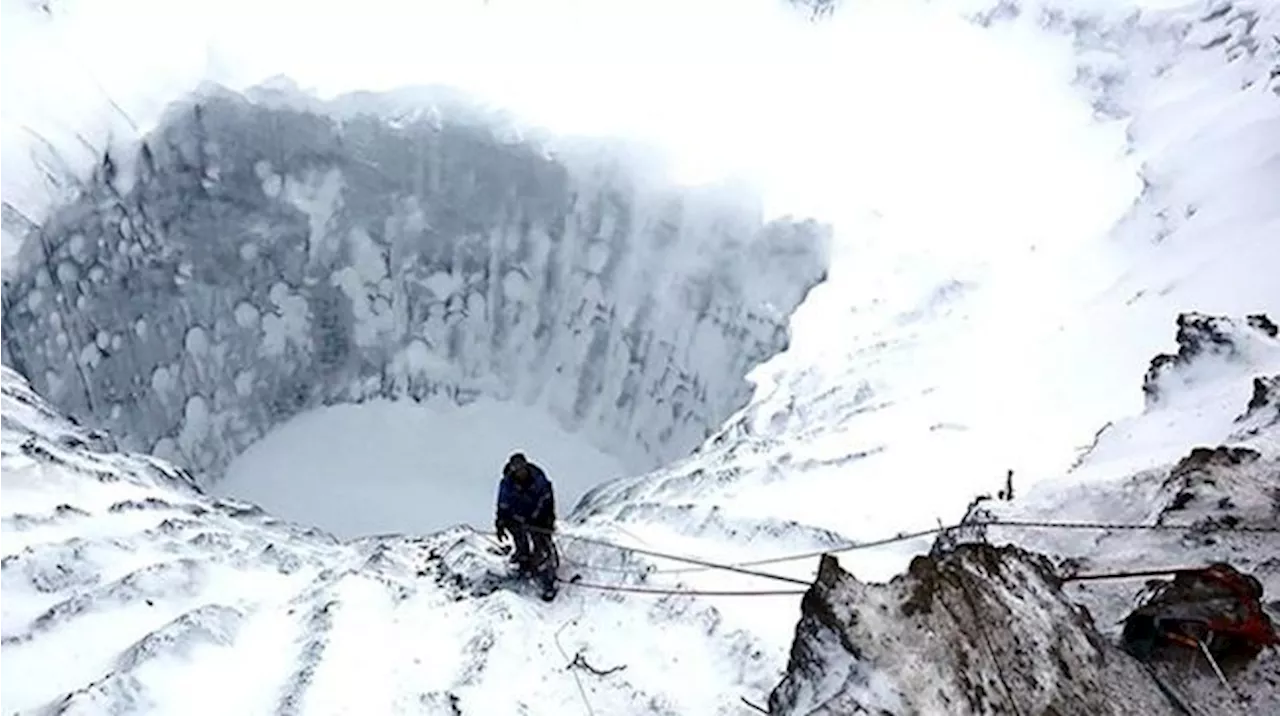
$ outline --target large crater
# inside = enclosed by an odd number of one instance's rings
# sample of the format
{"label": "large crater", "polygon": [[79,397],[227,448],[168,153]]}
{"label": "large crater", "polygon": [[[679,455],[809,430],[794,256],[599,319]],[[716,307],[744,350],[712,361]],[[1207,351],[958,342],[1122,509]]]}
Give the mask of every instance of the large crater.
{"label": "large crater", "polygon": [[385,399],[457,404],[501,400],[534,411],[638,473],[687,453],[749,398],[748,370],[786,347],[788,315],[825,275],[827,229],[810,221],[762,221],[757,210],[725,191],[678,189],[597,146],[528,140],[452,95],[422,90],[344,96],[328,103],[262,87],[244,94],[208,87],[170,108],[160,126],[135,149],[105,155],[93,177],[26,238],[18,267],[4,281],[4,358],[57,406],[86,424],[106,427],[126,449],[150,452],[185,465],[207,486],[215,485],[235,458],[285,421],[325,406]]}

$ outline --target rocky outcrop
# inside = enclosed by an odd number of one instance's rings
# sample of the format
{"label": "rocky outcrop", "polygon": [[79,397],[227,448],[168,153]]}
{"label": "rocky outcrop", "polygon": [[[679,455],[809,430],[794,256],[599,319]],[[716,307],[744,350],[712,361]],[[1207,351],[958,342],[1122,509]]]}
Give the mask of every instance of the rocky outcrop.
{"label": "rocky outcrop", "polygon": [[1254,377],[1252,393],[1244,412],[1235,419],[1241,426],[1233,437],[1240,439],[1254,436],[1269,428],[1280,424],[1280,375]]}
{"label": "rocky outcrop", "polygon": [[1183,313],[1178,316],[1176,340],[1178,347],[1177,353],[1157,355],[1151,362],[1144,379],[1143,389],[1148,409],[1161,405],[1170,392],[1175,392],[1181,387],[1214,378],[1217,366],[1233,363],[1246,366],[1257,358],[1257,353],[1280,353],[1280,344],[1277,340],[1277,326],[1266,316],[1261,314],[1248,316],[1243,323],[1224,317],[1193,313]]}
{"label": "rocky outcrop", "polygon": [[1192,525],[1192,534],[1187,538],[1208,540],[1207,544],[1214,544],[1214,532],[1244,527],[1273,529],[1280,526],[1276,517],[1280,514],[1280,459],[1263,457],[1258,451],[1245,447],[1218,446],[1214,448],[1197,447],[1175,465],[1162,485],[1165,504],[1156,521]]}
{"label": "rocky outcrop", "polygon": [[1101,637],[1088,615],[1067,601],[1045,558],[1015,548],[968,544],[939,557],[916,557],[907,573],[884,585],[862,583],[841,569],[834,557],[824,556],[816,582],[805,597],[785,677],[769,698],[770,714],[876,714],[882,716],[905,714],[1173,714],[1168,702],[1137,662]]}
{"label": "rocky outcrop", "polygon": [[1240,417],[1241,421],[1269,406],[1280,411],[1280,375],[1276,376],[1254,378],[1253,391],[1249,402],[1246,407],[1246,412]]}
{"label": "rocky outcrop", "polygon": [[58,210],[26,239],[21,269],[4,286],[4,360],[61,410],[89,424],[108,427],[124,447],[168,457],[211,476],[273,425],[314,406],[380,397],[443,398],[462,403],[483,395],[540,405],[565,426],[641,471],[687,452],[748,398],[747,371],[787,345],[787,316],[825,273],[826,229],[807,221],[761,222],[753,207],[714,191],[668,189],[611,155],[579,147],[556,154],[446,96],[427,109],[366,92],[324,104],[276,87],[245,96],[214,87],[176,106],[133,156],[107,155],[77,202]]}

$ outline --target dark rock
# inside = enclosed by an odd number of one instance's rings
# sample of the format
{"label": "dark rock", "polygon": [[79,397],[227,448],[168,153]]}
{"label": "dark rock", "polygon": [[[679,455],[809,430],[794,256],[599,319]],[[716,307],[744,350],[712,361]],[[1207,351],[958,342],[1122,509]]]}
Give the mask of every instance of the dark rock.
{"label": "dark rock", "polygon": [[1280,335],[1280,327],[1265,314],[1253,314],[1246,317],[1248,325],[1264,333],[1270,337],[1274,338]]}
{"label": "dark rock", "polygon": [[1272,376],[1270,377],[1256,377],[1253,382],[1253,390],[1250,401],[1247,405],[1247,414],[1260,409],[1269,404],[1280,404],[1280,376]]}
{"label": "dark rock", "polygon": [[1047,559],[1014,547],[965,544],[942,556],[916,557],[907,573],[884,585],[864,584],[842,570],[834,557],[823,557],[815,583],[802,600],[801,614],[784,679],[769,696],[769,714],[829,716],[852,714],[984,713],[1089,714],[1171,713],[1167,702],[1139,666],[1099,634],[1087,614],[1067,601]]}
{"label": "dark rock", "polygon": [[1243,439],[1257,434],[1264,429],[1280,424],[1280,374],[1271,376],[1258,376],[1253,379],[1252,394],[1244,412],[1235,418],[1235,422],[1245,424],[1242,429],[1233,435],[1233,439]]}
{"label": "dark rock", "polygon": [[1214,467],[1233,467],[1253,462],[1259,459],[1261,455],[1258,451],[1244,447],[1219,446],[1214,448],[1202,447],[1196,447],[1173,468],[1169,479],[1170,481],[1185,477],[1196,472],[1202,472]]}
{"label": "dark rock", "polygon": [[1194,499],[1194,493],[1185,490],[1179,492],[1175,497],[1174,501],[1165,509],[1172,511],[1181,510]]}
{"label": "dark rock", "polygon": [[[1217,543],[1216,533],[1229,531],[1241,526],[1266,527],[1276,525],[1276,516],[1268,505],[1268,492],[1280,477],[1280,462],[1264,459],[1258,451],[1242,446],[1196,447],[1171,469],[1161,488],[1167,502],[1157,518],[1157,524],[1175,523],[1189,525],[1189,530],[1182,538],[1195,544]],[[1177,519],[1168,520],[1176,512]]]}
{"label": "dark rock", "polygon": [[1178,316],[1176,340],[1179,349],[1173,354],[1160,354],[1153,358],[1144,377],[1143,390],[1148,409],[1159,403],[1162,397],[1161,380],[1170,374],[1181,370],[1195,361],[1207,356],[1217,356],[1232,360],[1239,354],[1238,337],[1241,330],[1253,330],[1271,338],[1276,337],[1276,325],[1264,315],[1253,315],[1248,317],[1243,327],[1228,318],[1197,313],[1183,313]]}

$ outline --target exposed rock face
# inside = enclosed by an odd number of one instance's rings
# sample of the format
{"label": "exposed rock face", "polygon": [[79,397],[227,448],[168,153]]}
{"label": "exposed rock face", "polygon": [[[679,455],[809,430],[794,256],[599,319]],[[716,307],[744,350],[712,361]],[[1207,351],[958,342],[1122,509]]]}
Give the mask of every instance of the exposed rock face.
{"label": "exposed rock face", "polygon": [[817,580],[804,599],[786,677],[770,696],[771,714],[1054,714],[1159,714],[1174,712],[1139,664],[1100,636],[1089,617],[1066,600],[1045,559],[1017,548],[969,544],[940,557],[917,557],[906,574],[885,585],[863,584],[841,569],[833,557],[824,557]]}
{"label": "exposed rock face", "polygon": [[1160,510],[1157,521],[1193,525],[1193,534],[1187,539],[1203,539],[1208,544],[1215,544],[1213,534],[1219,530],[1230,530],[1240,527],[1275,528],[1280,510],[1280,461],[1274,457],[1264,458],[1258,451],[1244,447],[1219,446],[1211,449],[1204,447],[1195,448],[1173,468],[1162,486],[1162,492],[1166,497],[1166,505]]}
{"label": "exposed rock face", "polygon": [[1244,412],[1236,418],[1236,422],[1241,423],[1242,427],[1238,432],[1240,437],[1256,435],[1262,431],[1280,423],[1280,375],[1254,377],[1253,390],[1249,401]]}
{"label": "exposed rock face", "polygon": [[1263,351],[1272,352],[1280,351],[1280,342],[1276,341],[1277,328],[1266,315],[1250,315],[1243,323],[1224,317],[1193,313],[1182,313],[1177,320],[1178,328],[1176,338],[1178,349],[1175,354],[1161,354],[1153,358],[1144,379],[1143,389],[1148,409],[1162,404],[1168,392],[1181,384],[1191,384],[1212,377],[1215,363],[1249,363],[1251,354]]}
{"label": "exposed rock face", "polygon": [[738,199],[712,193],[659,189],[617,161],[580,150],[564,161],[479,119],[460,102],[385,118],[400,106],[392,99],[364,94],[321,103],[281,99],[281,90],[261,91],[259,102],[215,87],[174,109],[134,157],[107,156],[79,200],[55,213],[24,245],[24,270],[4,286],[4,361],[26,375],[41,394],[74,418],[109,427],[124,447],[171,458],[212,475],[273,425],[313,406],[378,397],[444,397],[461,403],[483,394],[541,405],[563,424],[640,470],[685,453],[749,397],[744,373],[787,345],[786,318],[825,273],[826,229],[809,222],[764,223]]}
{"label": "exposed rock face", "polygon": [[1253,392],[1242,419],[1269,406],[1280,410],[1280,375],[1276,376],[1254,378]]}

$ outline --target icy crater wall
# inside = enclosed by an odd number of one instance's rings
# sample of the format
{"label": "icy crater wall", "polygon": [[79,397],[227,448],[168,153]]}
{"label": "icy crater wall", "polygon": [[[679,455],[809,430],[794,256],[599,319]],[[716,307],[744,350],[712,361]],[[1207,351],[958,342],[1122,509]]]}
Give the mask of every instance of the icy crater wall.
{"label": "icy crater wall", "polygon": [[387,397],[463,401],[484,395],[542,406],[562,424],[641,471],[688,452],[750,395],[745,372],[787,345],[787,316],[826,274],[827,229],[810,221],[762,222],[756,212],[720,193],[662,188],[603,155],[565,160],[461,110],[388,114],[392,102],[365,95],[306,105],[210,88],[173,107],[133,156],[106,155],[93,180],[25,240],[20,269],[4,283],[4,358],[57,407],[86,423],[107,427],[125,448],[153,452],[211,477],[273,425],[319,405]]}

